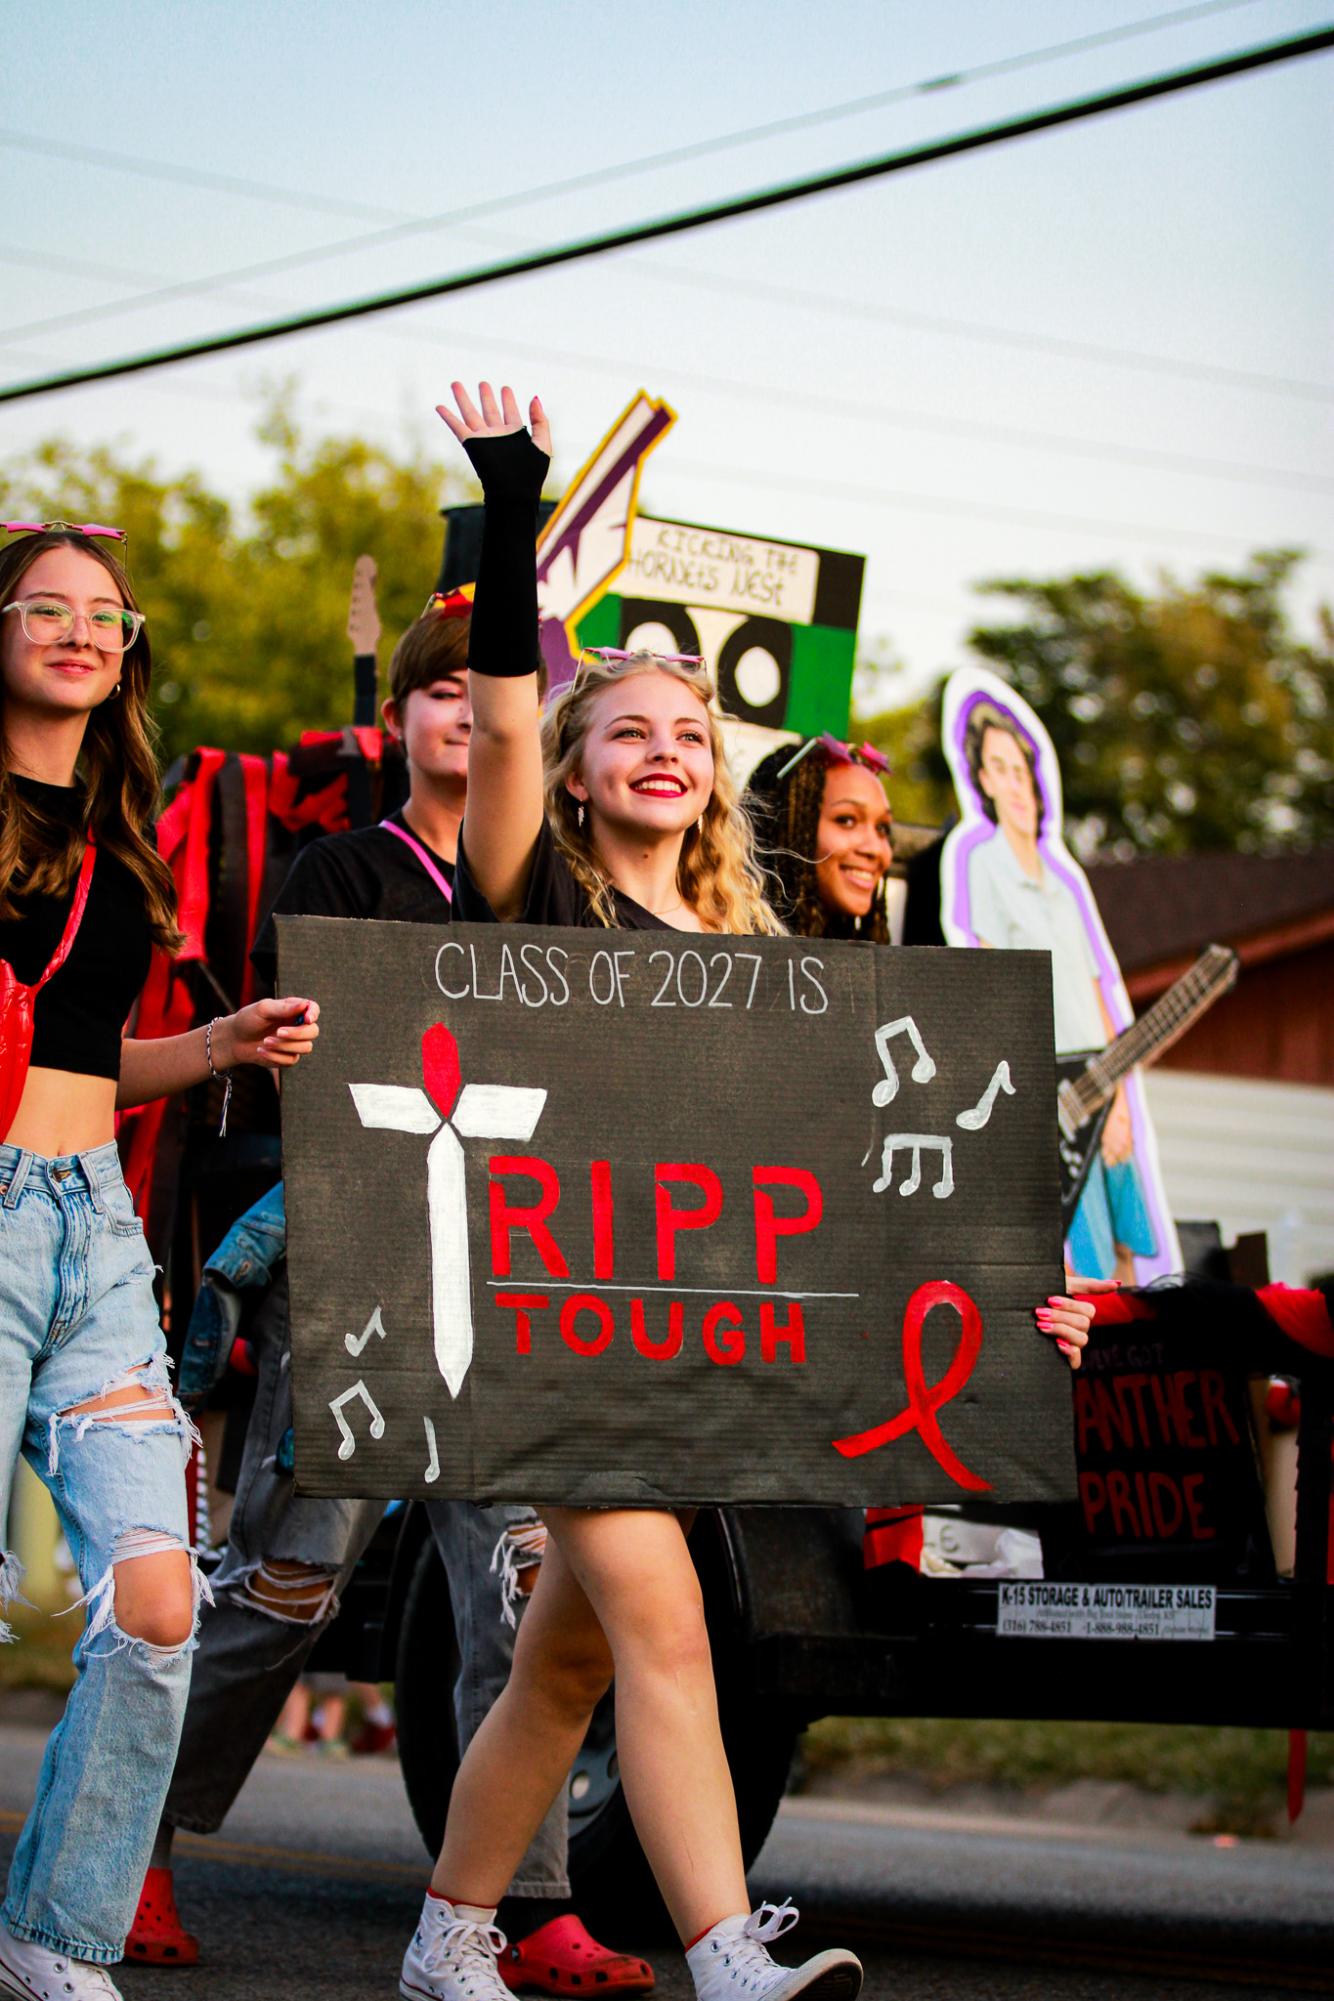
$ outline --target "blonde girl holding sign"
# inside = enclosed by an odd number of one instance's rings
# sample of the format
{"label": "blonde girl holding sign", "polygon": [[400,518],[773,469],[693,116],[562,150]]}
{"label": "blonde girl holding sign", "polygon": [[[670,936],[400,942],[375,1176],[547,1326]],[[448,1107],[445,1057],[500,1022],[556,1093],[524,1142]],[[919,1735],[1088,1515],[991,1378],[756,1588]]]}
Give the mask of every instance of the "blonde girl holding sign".
{"label": "blonde girl holding sign", "polygon": [[[453,1788],[444,1844],[403,1970],[401,1992],[412,2001],[503,2001],[494,1910],[524,1849],[570,1769],[596,1704],[615,1676],[619,1769],[640,1840],[683,1944],[700,2001],[784,2001],[799,1994],[854,2001],[862,1969],[850,1951],[825,1951],[793,1970],[773,1962],[766,1945],[797,1920],[791,1905],[750,1912],[732,1784],[723,1747],[701,1593],[686,1541],[690,1518],[661,1510],[545,1508],[551,1543],[521,1629],[509,1685],[470,1744]],[[473,708],[468,800],[455,883],[458,918],[652,929],[777,933],[724,760],[702,661],[606,653],[557,699],[539,733],[534,549],[537,507],[551,442],[541,403],[533,399],[528,432],[512,391],[482,385],[477,404],[455,383],[456,409],[439,409],[482,481],[487,508],[469,651]]]}

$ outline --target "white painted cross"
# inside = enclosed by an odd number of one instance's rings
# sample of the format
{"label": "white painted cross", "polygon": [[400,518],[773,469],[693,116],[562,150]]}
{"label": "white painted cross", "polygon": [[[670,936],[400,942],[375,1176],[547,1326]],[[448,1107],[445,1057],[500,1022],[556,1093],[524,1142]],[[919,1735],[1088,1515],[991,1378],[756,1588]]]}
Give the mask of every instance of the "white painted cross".
{"label": "white painted cross", "polygon": [[470,1084],[463,1087],[455,1037],[439,1022],[422,1035],[424,1089],[367,1083],[348,1085],[362,1126],[434,1135],[427,1153],[427,1200],[431,1249],[433,1338],[436,1363],[453,1397],[458,1396],[474,1354],[465,1167],[461,1138],[529,1140],[540,1118],[547,1095],[545,1089]]}

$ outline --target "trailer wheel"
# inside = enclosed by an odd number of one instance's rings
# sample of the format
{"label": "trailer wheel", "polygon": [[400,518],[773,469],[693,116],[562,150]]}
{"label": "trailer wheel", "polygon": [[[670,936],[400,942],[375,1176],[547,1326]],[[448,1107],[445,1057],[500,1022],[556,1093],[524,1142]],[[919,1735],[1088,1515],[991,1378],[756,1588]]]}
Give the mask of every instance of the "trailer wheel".
{"label": "trailer wheel", "polygon": [[[404,1604],[397,1660],[398,1749],[409,1803],[429,1853],[437,1854],[459,1755],[451,1691],[458,1671],[458,1655],[444,1569],[429,1537],[418,1554]],[[571,1880],[577,1908],[594,1933],[615,1946],[663,1926],[665,1914],[633,1828],[621,1785],[616,1755],[611,1696],[598,1709],[568,1781]],[[763,1846],[784,1791],[801,1723],[787,1709],[756,1697],[749,1685],[744,1654],[736,1641],[734,1612],[719,1556],[719,1539],[705,1518],[696,1531],[696,1553],[712,1640],[723,1737],[736,1792],[745,1867],[749,1868]]]}

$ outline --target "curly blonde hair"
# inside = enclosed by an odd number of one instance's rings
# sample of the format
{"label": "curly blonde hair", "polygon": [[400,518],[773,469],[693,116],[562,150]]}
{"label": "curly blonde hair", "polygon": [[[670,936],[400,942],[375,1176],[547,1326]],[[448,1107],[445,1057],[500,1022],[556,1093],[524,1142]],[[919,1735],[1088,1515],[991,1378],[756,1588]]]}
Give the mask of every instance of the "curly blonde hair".
{"label": "curly blonde hair", "polygon": [[573,683],[559,694],[547,711],[542,725],[545,807],[556,845],[589,899],[593,915],[608,929],[618,926],[612,885],[596,858],[591,834],[578,825],[577,803],[567,788],[567,780],[578,773],[593,704],[605,687],[651,671],[670,675],[702,699],[714,762],[714,786],[700,823],[684,833],[676,883],[683,902],[693,908],[710,931],[743,935],[785,935],[785,929],[764,895],[763,876],[755,858],[752,827],[728,767],[717,716],[696,675],[644,653],[614,667],[595,661],[583,667]]}

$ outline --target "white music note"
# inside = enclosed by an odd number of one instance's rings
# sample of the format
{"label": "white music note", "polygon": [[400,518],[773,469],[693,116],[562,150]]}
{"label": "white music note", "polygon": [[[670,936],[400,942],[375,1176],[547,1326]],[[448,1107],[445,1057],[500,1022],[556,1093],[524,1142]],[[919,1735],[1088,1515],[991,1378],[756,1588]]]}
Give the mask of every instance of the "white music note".
{"label": "white music note", "polygon": [[373,1334],[383,1340],[386,1334],[381,1317],[381,1309],[378,1304],[360,1336],[355,1336],[349,1333],[343,1337],[348,1354],[359,1357]]}
{"label": "white music note", "polygon": [[991,1080],[977,1106],[961,1113],[956,1118],[956,1126],[969,1131],[979,1131],[987,1125],[998,1094],[1003,1091],[1007,1095],[1015,1095],[1007,1061],[1002,1060],[997,1066]]}
{"label": "white music note", "polygon": [[357,1397],[361,1398],[370,1414],[369,1436],[376,1441],[384,1436],[385,1420],[366,1387],[364,1380],[360,1379],[328,1404],[343,1437],[336,1454],[342,1462],[352,1458],[356,1448],[356,1439],[342,1412],[342,1406]]}
{"label": "white music note", "polygon": [[873,1087],[872,1103],[880,1108],[891,1103],[899,1090],[899,1079],[888,1045],[892,1036],[905,1034],[918,1052],[911,1071],[912,1080],[922,1085],[935,1077],[937,1066],[927,1051],[914,1021],[910,1015],[881,1026],[875,1033],[875,1046],[885,1072],[885,1078]]}
{"label": "white music note", "polygon": [[426,1484],[433,1484],[439,1477],[440,1469],[435,1429],[432,1421],[429,1416],[424,1416],[423,1420],[429,1449],[429,1462],[423,1476]]}
{"label": "white music note", "polygon": [[900,1185],[898,1193],[904,1197],[912,1196],[921,1184],[921,1153],[927,1149],[938,1149],[942,1157],[941,1174],[930,1192],[937,1199],[946,1199],[952,1194],[954,1186],[952,1163],[952,1139],[947,1136],[900,1133],[886,1136],[883,1143],[881,1173],[873,1185],[873,1192],[883,1192],[893,1186],[893,1157],[896,1150],[912,1149],[912,1164],[909,1178]]}

